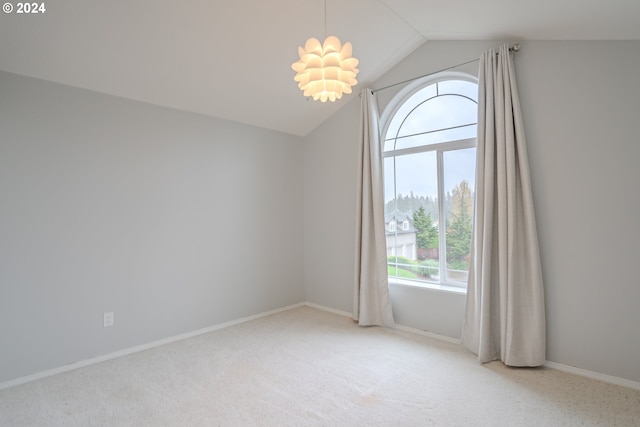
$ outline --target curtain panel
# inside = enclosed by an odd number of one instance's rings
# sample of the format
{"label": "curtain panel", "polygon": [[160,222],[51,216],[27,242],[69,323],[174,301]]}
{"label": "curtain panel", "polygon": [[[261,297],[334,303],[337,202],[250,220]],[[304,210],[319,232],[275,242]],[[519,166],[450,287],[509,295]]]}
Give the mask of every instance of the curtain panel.
{"label": "curtain panel", "polygon": [[482,54],[479,65],[479,89],[476,188],[476,199],[468,289],[462,339],[463,345],[478,355],[480,363],[498,359],[510,366],[539,366],[545,362],[546,354],[545,314],[543,284],[524,130],[517,89],[514,64],[508,45],[502,45],[498,53],[493,49]]}
{"label": "curtain panel", "polygon": [[376,325],[393,327],[394,323],[388,285],[388,273],[386,251],[386,239],[384,226],[383,161],[379,127],[379,118],[376,98],[370,89],[364,89],[361,93],[361,112],[359,145],[356,222],[355,263],[353,309],[353,317],[362,326]]}

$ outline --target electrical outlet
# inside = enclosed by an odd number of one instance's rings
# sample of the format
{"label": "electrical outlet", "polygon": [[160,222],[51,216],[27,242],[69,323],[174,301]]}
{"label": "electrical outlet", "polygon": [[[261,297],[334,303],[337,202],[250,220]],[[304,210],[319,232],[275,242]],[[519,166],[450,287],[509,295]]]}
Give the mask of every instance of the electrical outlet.
{"label": "electrical outlet", "polygon": [[104,319],[104,327],[110,327],[114,325],[114,313],[112,312],[106,312],[105,311],[103,321]]}

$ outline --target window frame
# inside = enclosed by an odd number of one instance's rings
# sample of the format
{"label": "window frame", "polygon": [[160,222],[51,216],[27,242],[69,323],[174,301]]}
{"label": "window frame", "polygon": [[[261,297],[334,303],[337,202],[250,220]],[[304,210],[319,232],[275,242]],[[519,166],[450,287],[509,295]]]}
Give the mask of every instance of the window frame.
{"label": "window frame", "polygon": [[[419,91],[429,86],[443,81],[456,80],[466,81],[477,85],[479,81],[476,77],[466,73],[453,71],[445,71],[418,79],[407,85],[389,100],[380,117],[380,139],[382,154],[382,158],[402,156],[432,151],[436,153],[438,189],[438,207],[439,223],[446,217],[445,206],[442,202],[444,194],[444,152],[477,147],[477,138],[466,138],[458,140],[387,151],[384,150],[388,130],[395,116],[408,100]],[[388,277],[389,283],[399,285],[440,290],[466,294],[468,283],[447,281],[447,276],[443,269],[442,278],[438,281],[412,280],[395,277]],[[446,234],[439,231],[439,248],[446,248]],[[440,259],[440,269],[446,268],[446,249],[445,256]]]}

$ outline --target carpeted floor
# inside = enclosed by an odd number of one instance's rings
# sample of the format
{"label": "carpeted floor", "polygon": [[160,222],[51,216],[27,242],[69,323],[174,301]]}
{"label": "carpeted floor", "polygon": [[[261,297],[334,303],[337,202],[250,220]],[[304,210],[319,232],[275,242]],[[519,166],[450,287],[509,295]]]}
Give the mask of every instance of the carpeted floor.
{"label": "carpeted floor", "polygon": [[164,346],[0,391],[0,426],[441,426],[640,426],[640,392],[550,369],[510,369],[497,362],[480,365],[472,354],[456,345],[412,334],[378,328],[360,328],[348,318],[308,307],[302,307]]}

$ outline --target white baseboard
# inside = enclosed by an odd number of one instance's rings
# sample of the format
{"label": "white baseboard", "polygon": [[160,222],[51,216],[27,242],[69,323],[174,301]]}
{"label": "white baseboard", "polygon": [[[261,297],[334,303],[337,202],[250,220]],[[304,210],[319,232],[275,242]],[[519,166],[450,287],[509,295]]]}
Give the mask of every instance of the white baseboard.
{"label": "white baseboard", "polygon": [[[303,306],[307,306],[347,317],[352,319],[352,313],[339,310],[309,302],[303,302],[230,321],[163,339],[77,362],[0,383],[0,390],[5,389],[66,372],[117,358],[182,340],[240,324]],[[620,378],[550,361],[546,361],[544,365],[549,368],[633,389],[640,390],[640,382]],[[395,329],[420,335],[460,345],[461,340],[401,325],[396,325]]]}
{"label": "white baseboard", "polygon": [[626,387],[637,390],[640,390],[640,382],[625,379],[588,370],[554,362],[546,361],[544,364],[545,367],[581,376],[593,379],[612,384]]}
{"label": "white baseboard", "polygon": [[[389,329],[394,329],[415,334],[432,338],[456,344],[460,344],[462,342],[458,339],[449,337],[418,329],[396,324],[395,326]],[[308,302],[303,303],[307,306],[329,312],[341,315],[346,317],[353,318],[352,314],[344,311],[338,310],[317,304]]]}
{"label": "white baseboard", "polygon": [[302,307],[306,303],[298,303],[292,305],[249,316],[178,335],[144,344],[88,359],[72,363],[62,366],[0,383],[0,390],[6,389],[12,387],[48,377],[81,368],[114,359],[171,343],[211,332],[247,322],[275,314],[292,309]]}
{"label": "white baseboard", "polygon": [[394,329],[419,335],[447,342],[460,345],[462,340],[446,336],[422,330],[401,325],[395,325]]}
{"label": "white baseboard", "polygon": [[353,318],[352,313],[335,309],[317,304],[309,302],[305,302],[304,305],[321,310],[329,312],[340,315],[346,317]]}
{"label": "white baseboard", "polygon": [[[627,387],[633,389],[640,390],[640,382],[625,379],[579,368],[550,361],[546,361],[543,366],[553,369],[585,377],[597,380],[616,385]],[[461,340],[401,325],[396,325],[393,329],[412,333],[444,341],[455,344],[461,345]],[[337,314],[352,318],[352,314],[313,303],[305,302],[304,305]]]}

